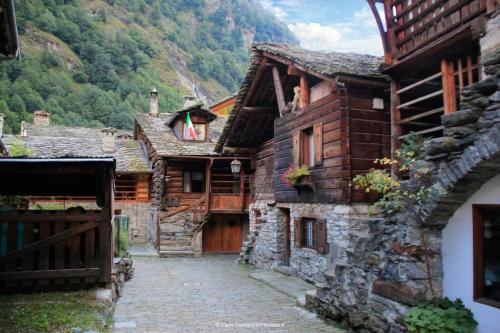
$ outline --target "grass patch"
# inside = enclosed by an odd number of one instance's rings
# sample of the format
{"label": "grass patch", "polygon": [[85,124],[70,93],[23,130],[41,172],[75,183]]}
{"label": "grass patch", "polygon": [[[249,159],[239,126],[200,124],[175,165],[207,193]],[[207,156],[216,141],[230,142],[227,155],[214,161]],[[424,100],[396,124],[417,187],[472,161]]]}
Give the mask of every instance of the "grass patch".
{"label": "grass patch", "polygon": [[93,291],[81,291],[77,292],[59,292],[22,295],[21,294],[0,296],[0,326],[2,331],[16,333],[38,333],[44,332],[57,333],[76,332],[71,328],[78,328],[82,331],[92,330],[97,331],[102,333],[109,332],[112,326],[112,319],[109,307],[97,301]]}

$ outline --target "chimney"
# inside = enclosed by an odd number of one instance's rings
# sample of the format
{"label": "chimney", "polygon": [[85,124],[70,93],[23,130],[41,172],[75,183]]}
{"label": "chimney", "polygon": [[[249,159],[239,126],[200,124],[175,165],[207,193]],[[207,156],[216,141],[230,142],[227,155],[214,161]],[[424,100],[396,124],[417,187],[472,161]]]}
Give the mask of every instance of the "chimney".
{"label": "chimney", "polygon": [[183,108],[186,108],[196,104],[196,97],[187,95],[185,96],[184,97],[184,103]]}
{"label": "chimney", "polygon": [[4,118],[4,114],[2,113],[0,113],[0,138],[3,134],[3,128]]}
{"label": "chimney", "polygon": [[105,128],[101,130],[102,136],[102,151],[105,153],[114,153],[116,150],[116,138],[115,134],[117,130],[113,128]]}
{"label": "chimney", "polygon": [[43,110],[36,110],[38,111],[34,111],[34,124],[36,125],[49,126],[50,122],[50,113],[47,112]]}
{"label": "chimney", "polygon": [[25,121],[21,121],[20,135],[23,137],[26,137],[27,136],[27,132],[26,123]]}
{"label": "chimney", "polygon": [[150,93],[150,116],[153,117],[158,117],[158,93],[156,89],[154,88],[153,88]]}

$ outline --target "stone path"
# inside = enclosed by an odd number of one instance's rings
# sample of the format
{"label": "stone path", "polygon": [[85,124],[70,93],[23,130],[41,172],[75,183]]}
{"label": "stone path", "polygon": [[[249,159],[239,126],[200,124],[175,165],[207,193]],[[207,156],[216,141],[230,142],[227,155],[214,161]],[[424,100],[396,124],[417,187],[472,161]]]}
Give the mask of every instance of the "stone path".
{"label": "stone path", "polygon": [[296,306],[293,299],[262,283],[249,278],[250,269],[236,264],[236,256],[209,256],[200,258],[178,258],[134,257],[135,274],[132,280],[126,283],[123,296],[119,299],[114,313],[115,333],[122,333],[225,332],[287,332],[308,333],[323,332],[342,333],[343,331],[328,325],[314,315]]}

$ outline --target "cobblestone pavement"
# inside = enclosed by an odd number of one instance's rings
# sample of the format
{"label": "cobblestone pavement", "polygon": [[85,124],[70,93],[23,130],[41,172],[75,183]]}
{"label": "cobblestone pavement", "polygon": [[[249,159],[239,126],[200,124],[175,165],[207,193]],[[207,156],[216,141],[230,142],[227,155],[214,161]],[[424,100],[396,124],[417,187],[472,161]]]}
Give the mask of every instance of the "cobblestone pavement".
{"label": "cobblestone pavement", "polygon": [[[115,333],[154,333],[187,332],[199,333],[206,332],[287,332],[308,333],[323,332],[342,333],[343,331],[328,325],[314,315],[296,306],[292,299],[264,284],[248,278],[249,268],[236,264],[236,256],[209,256],[200,258],[172,258],[134,257],[135,276],[125,284],[123,295],[118,301],[114,312]],[[276,326],[265,328],[266,324]]]}

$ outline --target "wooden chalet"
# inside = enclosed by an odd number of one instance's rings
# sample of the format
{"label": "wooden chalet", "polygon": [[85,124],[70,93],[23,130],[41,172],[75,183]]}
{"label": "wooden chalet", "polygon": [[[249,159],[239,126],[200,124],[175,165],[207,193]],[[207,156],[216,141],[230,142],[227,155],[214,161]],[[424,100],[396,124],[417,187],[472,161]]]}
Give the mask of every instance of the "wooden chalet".
{"label": "wooden chalet", "polygon": [[[0,158],[0,195],[2,199],[0,206],[0,290],[10,290],[14,291],[79,288],[97,285],[108,285],[111,281],[111,270],[113,251],[112,217],[113,213],[113,182],[115,162],[112,158]],[[94,197],[97,209],[87,211],[81,207],[57,210],[33,210],[17,207],[14,202],[18,196],[55,196]],[[9,197],[13,200],[12,205],[4,199]]]}
{"label": "wooden chalet", "polygon": [[[367,0],[374,14],[382,38],[385,54],[385,67],[383,72],[391,77],[391,100],[392,142],[393,150],[399,146],[399,142],[412,132],[425,136],[438,137],[442,135],[441,115],[453,112],[459,108],[462,99],[461,92],[463,88],[481,80],[484,74],[481,65],[479,38],[483,35],[488,15],[498,8],[497,0],[469,0],[465,1],[443,0],[430,1],[426,0],[403,1],[399,0]],[[376,6],[383,9],[384,17],[380,17]]]}
{"label": "wooden chalet", "polygon": [[[7,152],[16,152],[21,148],[29,157],[46,158],[73,157],[114,157],[116,161],[116,178],[114,184],[114,192],[115,214],[128,219],[131,241],[144,243],[148,241],[147,220],[149,213],[150,194],[149,187],[152,172],[141,142],[132,139],[132,135],[122,130],[118,131],[112,128],[102,129],[56,125],[50,125],[50,116],[46,111],[34,111],[34,123],[22,123],[20,135],[4,135],[0,138],[5,145]],[[95,197],[47,196],[38,196],[32,195],[29,200],[31,205],[54,203],[64,207],[77,206],[82,206],[95,209]]]}
{"label": "wooden chalet", "polygon": [[[272,197],[278,202],[346,203],[366,200],[364,194],[353,190],[349,184],[354,176],[374,167],[373,160],[390,154],[390,123],[388,90],[389,80],[378,71],[382,58],[372,56],[347,53],[326,53],[309,51],[287,45],[267,44],[256,44],[253,49],[249,70],[216,148],[217,152],[228,154],[253,154],[252,166],[255,170],[254,191],[257,201],[263,196]],[[281,177],[290,165],[298,166],[308,165],[313,180],[308,186],[310,191],[299,191],[284,184]],[[300,87],[300,97],[293,91]]]}
{"label": "wooden chalet", "polygon": [[[246,174],[250,168],[249,158],[237,158],[242,164],[240,175],[234,176],[231,170],[231,163],[235,158],[214,153],[215,143],[219,136],[226,119],[207,110],[200,104],[189,105],[175,114],[158,113],[157,96],[154,90],[151,95],[151,114],[136,114],[134,138],[144,142],[150,159],[153,164],[152,203],[157,209],[155,224],[150,229],[156,232],[156,243],[161,254],[166,255],[189,255],[205,253],[232,253],[240,251],[242,240],[246,234],[248,215],[248,206],[251,199],[249,182]],[[191,137],[186,126],[186,118],[188,113],[196,132],[196,138]]]}

